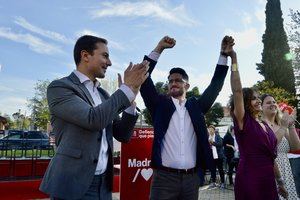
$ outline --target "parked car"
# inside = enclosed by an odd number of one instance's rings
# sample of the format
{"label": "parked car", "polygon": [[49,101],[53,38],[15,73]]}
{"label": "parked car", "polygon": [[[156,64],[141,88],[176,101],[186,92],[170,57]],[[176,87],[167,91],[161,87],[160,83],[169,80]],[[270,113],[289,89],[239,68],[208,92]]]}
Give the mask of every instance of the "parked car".
{"label": "parked car", "polygon": [[21,130],[8,130],[8,135],[18,134],[22,134],[25,132]]}
{"label": "parked car", "polygon": [[0,140],[0,148],[1,150],[12,149],[45,149],[49,147],[49,137],[44,133],[40,131],[25,131],[27,132],[16,130],[12,130],[7,133],[9,134],[1,139]]}

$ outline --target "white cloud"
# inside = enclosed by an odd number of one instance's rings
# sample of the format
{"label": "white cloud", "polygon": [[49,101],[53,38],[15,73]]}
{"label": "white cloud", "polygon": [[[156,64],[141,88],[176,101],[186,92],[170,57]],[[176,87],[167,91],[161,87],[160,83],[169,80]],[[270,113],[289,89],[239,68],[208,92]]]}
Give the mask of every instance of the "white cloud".
{"label": "white cloud", "polygon": [[165,82],[167,81],[168,73],[169,75],[169,70],[163,70],[156,68],[155,69],[152,73],[151,76],[154,82]]}
{"label": "white cloud", "polygon": [[204,40],[203,38],[197,37],[190,35],[186,35],[183,37],[183,41],[180,41],[183,43],[190,44],[198,46],[202,45]]}
{"label": "white cloud", "polygon": [[26,112],[28,116],[30,113],[27,106],[27,100],[24,98],[15,96],[11,96],[9,97],[4,97],[0,99],[0,103],[1,113],[5,113],[11,115],[15,112],[17,112],[20,108],[22,113]]}
{"label": "white cloud", "polygon": [[34,51],[41,54],[49,54],[62,53],[62,50],[57,46],[46,42],[41,39],[30,34],[21,34],[13,32],[12,32],[10,28],[2,27],[0,27],[0,37],[11,40],[16,42],[21,43],[28,45],[29,48]]}
{"label": "white cloud", "polygon": [[13,92],[14,90],[14,89],[6,86],[0,85],[0,92]]}
{"label": "white cloud", "polygon": [[34,33],[40,34],[41,35],[47,38],[64,43],[69,43],[73,44],[75,42],[72,40],[67,38],[63,35],[59,33],[43,29],[31,24],[27,20],[22,17],[15,17],[15,21],[14,22],[24,28]]}
{"label": "white cloud", "polygon": [[263,5],[267,4],[266,3],[266,0],[257,0],[258,4]]}
{"label": "white cloud", "polygon": [[169,5],[157,2],[149,1],[143,1],[139,2],[115,2],[117,3],[106,2],[102,3],[103,9],[91,11],[92,18],[113,17],[151,17],[169,22],[184,26],[193,26],[199,24],[195,20],[189,17],[186,13],[185,8],[183,4],[173,8]]}
{"label": "white cloud", "polygon": [[2,70],[2,65],[0,63],[0,73]]}
{"label": "white cloud", "polygon": [[265,9],[263,8],[257,8],[255,11],[255,15],[257,19],[261,22],[265,22]]}
{"label": "white cloud", "polygon": [[249,25],[250,23],[251,25],[252,19],[252,18],[250,14],[245,12],[243,14],[242,21],[245,26]]}
{"label": "white cloud", "polygon": [[113,40],[112,40],[108,37],[106,37],[106,36],[94,31],[86,29],[79,31],[76,33],[77,38],[78,37],[85,35],[91,35],[99,37],[104,38],[108,41],[108,46],[110,46],[112,48],[119,50],[123,50],[125,49],[122,44],[119,43]]}
{"label": "white cloud", "polygon": [[236,49],[247,49],[253,46],[258,44],[261,40],[260,36],[255,28],[251,28],[241,32],[237,32],[230,29],[225,30],[225,35],[230,35],[234,37],[236,45]]}

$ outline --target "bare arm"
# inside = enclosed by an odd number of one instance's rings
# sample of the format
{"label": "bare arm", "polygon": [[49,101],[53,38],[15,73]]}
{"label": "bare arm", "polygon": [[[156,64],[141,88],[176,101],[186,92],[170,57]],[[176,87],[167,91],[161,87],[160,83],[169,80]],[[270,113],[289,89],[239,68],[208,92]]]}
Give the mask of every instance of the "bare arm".
{"label": "bare arm", "polygon": [[294,125],[293,125],[289,127],[288,130],[287,138],[289,142],[290,148],[292,150],[299,150],[300,148],[300,140],[297,133],[296,129]]}
{"label": "bare arm", "polygon": [[297,115],[296,110],[295,108],[291,115],[289,115],[288,130],[286,136],[287,139],[289,143],[290,148],[292,151],[300,149],[300,140],[295,127],[295,120]]}
{"label": "bare arm", "polygon": [[[243,119],[245,114],[243,96],[242,90],[242,86],[239,73],[237,66],[237,57],[236,53],[233,49],[234,41],[232,37],[230,37],[226,40],[228,41],[225,48],[222,47],[222,50],[231,57],[232,62],[231,71],[231,87],[233,94],[234,110],[234,114],[237,120],[239,127],[240,130],[244,129],[243,128]],[[224,39],[226,39],[227,35]]]}
{"label": "bare arm", "polygon": [[280,121],[281,123],[279,124],[281,124],[280,128],[275,131],[276,130],[273,130],[277,139],[277,143],[279,144],[284,136],[285,136],[289,133],[287,131],[290,118],[288,113],[283,113],[283,115]]}
{"label": "bare arm", "polygon": [[288,193],[286,189],[285,190],[285,185],[284,181],[281,177],[281,176],[278,166],[276,162],[274,162],[274,170],[275,178],[278,188],[278,193],[285,198],[289,197],[288,196]]}

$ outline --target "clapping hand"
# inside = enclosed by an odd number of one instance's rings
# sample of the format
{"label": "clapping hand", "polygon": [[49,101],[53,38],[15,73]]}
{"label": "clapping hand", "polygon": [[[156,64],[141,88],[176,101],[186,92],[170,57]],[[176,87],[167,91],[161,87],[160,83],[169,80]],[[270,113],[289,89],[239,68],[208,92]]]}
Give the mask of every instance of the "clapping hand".
{"label": "clapping hand", "polygon": [[286,199],[288,198],[288,193],[284,186],[285,185],[278,185],[278,189],[277,187],[278,191],[278,193],[283,197]]}
{"label": "clapping hand", "polygon": [[280,123],[281,121],[281,126],[287,128],[289,125],[291,118],[291,116],[286,112],[284,112],[281,118]]}
{"label": "clapping hand", "polygon": [[[131,61],[128,67],[125,71],[124,74],[124,84],[131,88],[132,91],[136,94],[137,94],[139,90],[141,85],[147,78],[149,74],[147,71],[148,71],[149,67],[149,62],[145,60],[141,63],[132,65]],[[118,75],[118,80],[120,86],[122,83],[122,79],[121,75]]]}

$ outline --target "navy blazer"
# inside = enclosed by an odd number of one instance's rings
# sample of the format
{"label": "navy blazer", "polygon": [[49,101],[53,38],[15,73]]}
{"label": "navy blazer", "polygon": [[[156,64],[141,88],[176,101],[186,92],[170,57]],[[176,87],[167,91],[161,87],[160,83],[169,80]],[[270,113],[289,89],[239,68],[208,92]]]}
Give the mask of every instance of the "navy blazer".
{"label": "navy blazer", "polygon": [[[210,168],[212,161],[212,153],[208,141],[208,134],[204,115],[211,107],[219,93],[222,87],[228,70],[228,66],[223,66],[217,65],[214,75],[210,84],[208,87],[203,93],[199,99],[194,97],[187,99],[185,106],[190,116],[196,135],[197,140],[196,157],[196,167],[203,170]],[[142,85],[140,91],[146,106],[150,112],[152,118],[154,129],[154,138],[152,150],[152,157],[151,166],[158,169],[162,164],[161,152],[164,136],[167,131],[171,118],[176,109],[172,101],[170,96],[159,94],[156,90],[155,86],[151,78],[151,74],[156,64],[157,63],[145,55],[144,59],[150,61],[149,70],[149,76]]]}

